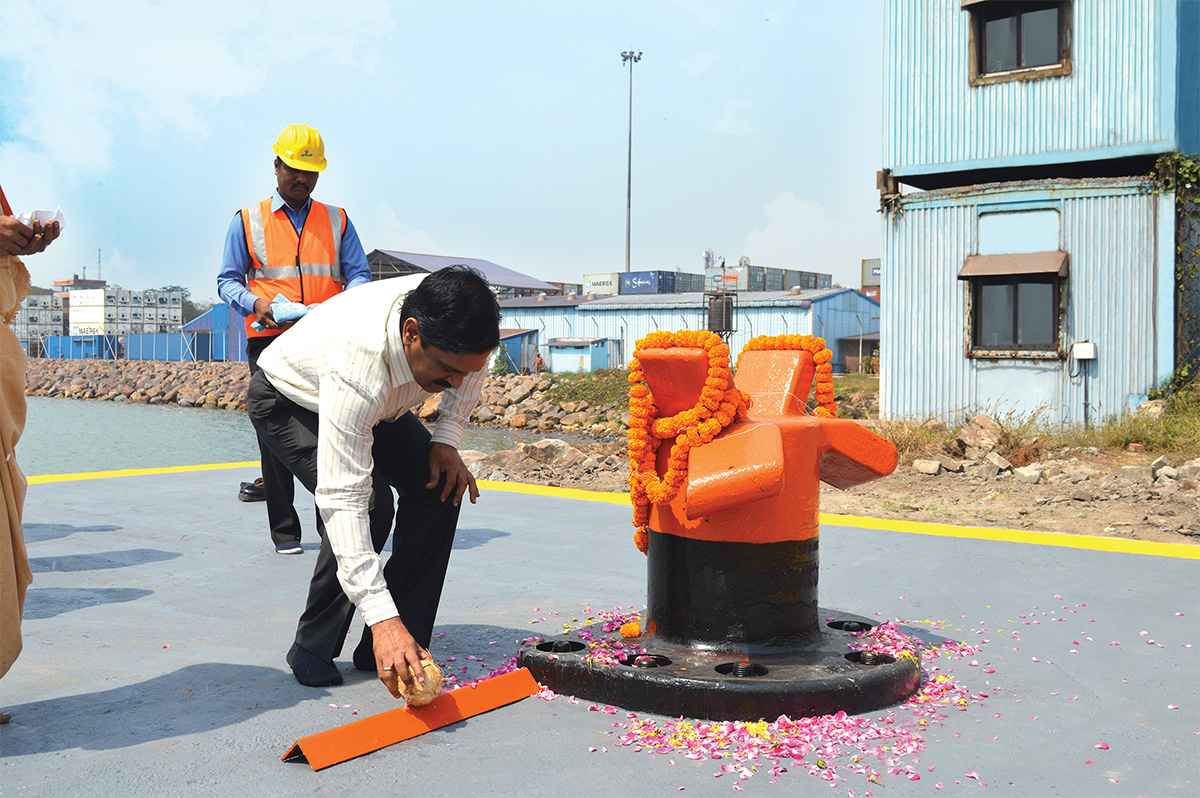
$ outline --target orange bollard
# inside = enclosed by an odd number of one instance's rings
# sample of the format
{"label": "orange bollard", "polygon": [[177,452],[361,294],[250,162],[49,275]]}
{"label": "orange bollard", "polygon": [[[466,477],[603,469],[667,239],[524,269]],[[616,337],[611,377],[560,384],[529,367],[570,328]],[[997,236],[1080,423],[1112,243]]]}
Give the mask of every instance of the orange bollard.
{"label": "orange bollard", "polygon": [[[657,504],[651,508],[648,585],[649,626],[664,641],[687,645],[781,648],[801,646],[818,634],[817,591],[820,480],[842,489],[892,473],[898,458],[891,443],[852,421],[805,416],[804,406],[815,367],[808,351],[763,351],[743,352],[735,382],[754,399],[746,421],[732,424],[707,444],[690,450],[686,486],[669,504]],[[694,405],[704,384],[705,358],[698,349],[642,349],[636,353],[656,402],[665,414]],[[666,469],[667,446],[658,453],[660,473]]]}

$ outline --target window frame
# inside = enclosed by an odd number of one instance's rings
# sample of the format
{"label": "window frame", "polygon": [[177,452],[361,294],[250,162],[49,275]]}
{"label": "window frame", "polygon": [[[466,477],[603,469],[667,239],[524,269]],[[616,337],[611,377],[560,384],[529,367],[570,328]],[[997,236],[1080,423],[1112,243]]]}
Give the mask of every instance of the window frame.
{"label": "window frame", "polygon": [[[1065,294],[1065,276],[1054,273],[1016,273],[1010,274],[978,275],[967,278],[970,304],[968,316],[967,353],[968,357],[983,358],[1009,357],[1061,359],[1063,335],[1063,301]],[[1052,321],[1054,340],[1048,344],[1032,345],[1015,343],[998,345],[983,345],[978,340],[983,327],[982,320],[985,304],[981,299],[984,285],[1018,285],[1022,283],[1050,284],[1053,292],[1051,306],[1055,312]],[[1020,293],[1018,289],[1012,306],[1014,338],[1018,326],[1020,311]]]}
{"label": "window frame", "polygon": [[1020,7],[1012,0],[963,0],[962,8],[970,13],[969,42],[970,86],[979,86],[1014,81],[1032,80],[1070,75],[1072,71],[1071,44],[1072,0],[1056,0],[1045,2],[1045,6],[1058,6],[1058,15],[1060,59],[1057,63],[1032,67],[1020,67],[1015,69],[996,72],[984,72],[984,24],[988,18],[988,11],[997,7]]}

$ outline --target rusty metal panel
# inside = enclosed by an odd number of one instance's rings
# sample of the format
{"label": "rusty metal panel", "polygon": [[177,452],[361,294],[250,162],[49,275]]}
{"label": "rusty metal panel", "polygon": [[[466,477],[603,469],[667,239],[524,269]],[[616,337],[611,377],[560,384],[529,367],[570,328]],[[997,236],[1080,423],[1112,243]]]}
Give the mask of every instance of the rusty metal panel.
{"label": "rusty metal panel", "polygon": [[1068,253],[1063,251],[1020,253],[997,255],[969,255],[958,273],[958,279],[967,279],[978,276],[995,276],[1025,274],[1057,274],[1061,277],[1067,276],[1069,257]]}
{"label": "rusty metal panel", "polygon": [[1189,102],[1178,93],[1179,67],[1199,45],[1189,37],[1177,37],[1178,0],[1093,0],[1071,3],[1070,75],[970,86],[970,11],[963,8],[960,0],[887,0],[885,14],[884,163],[897,177],[984,168],[1001,168],[1153,154],[1174,150],[1195,133],[1180,130],[1175,104]]}
{"label": "rusty metal panel", "polygon": [[1063,280],[1061,350],[1064,355],[1074,341],[1095,341],[1100,353],[1087,374],[1092,419],[1117,415],[1153,386],[1163,358],[1174,358],[1155,339],[1173,323],[1173,307],[1163,307],[1157,288],[1163,268],[1173,269],[1173,263],[1160,264],[1163,250],[1158,239],[1160,202],[1147,181],[1132,179],[1048,181],[993,185],[907,195],[883,220],[881,412],[895,418],[947,417],[987,410],[1045,414],[1048,421],[1083,421],[1083,378],[1078,365],[1067,358],[1044,354],[1012,357],[972,357],[967,353],[969,282],[956,279],[959,268],[977,247],[976,228],[979,213],[1053,206],[1061,214],[1063,247],[1071,259],[1070,275]]}

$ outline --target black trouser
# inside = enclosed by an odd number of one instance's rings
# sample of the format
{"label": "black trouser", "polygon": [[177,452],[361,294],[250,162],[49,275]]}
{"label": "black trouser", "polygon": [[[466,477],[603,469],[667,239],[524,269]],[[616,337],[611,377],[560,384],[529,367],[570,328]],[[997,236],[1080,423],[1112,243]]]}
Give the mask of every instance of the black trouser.
{"label": "black trouser", "polygon": [[[430,433],[410,411],[393,422],[383,422],[374,427],[373,460],[374,493],[369,522],[374,549],[380,552],[388,539],[393,513],[390,485],[399,495],[396,530],[391,554],[383,568],[384,577],[403,623],[419,644],[428,648],[445,578],[459,512],[453,502],[440,500],[441,485],[427,490]],[[283,397],[260,372],[251,378],[247,399],[247,409],[259,435],[307,489],[315,493],[318,416]],[[307,604],[298,624],[296,643],[330,662],[340,654],[354,609],[338,582],[336,562],[322,523],[317,520],[322,542],[310,586]]]}
{"label": "black trouser", "polygon": [[[264,442],[262,435],[258,434],[262,478],[271,539],[276,544],[289,541],[299,541],[301,537],[301,523],[294,506],[294,483],[292,474]],[[247,353],[250,377],[259,372],[258,357],[278,336],[264,337],[251,337],[247,339]]]}

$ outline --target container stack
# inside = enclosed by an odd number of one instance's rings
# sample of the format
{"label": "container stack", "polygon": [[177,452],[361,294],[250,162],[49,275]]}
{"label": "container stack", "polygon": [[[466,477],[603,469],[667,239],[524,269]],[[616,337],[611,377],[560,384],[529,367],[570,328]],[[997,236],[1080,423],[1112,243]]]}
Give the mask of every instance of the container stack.
{"label": "container stack", "polygon": [[797,286],[804,291],[826,289],[832,287],[832,275],[795,270],[786,270],[743,263],[736,266],[723,268],[717,267],[707,267],[705,277],[706,290],[711,291],[787,291]]}
{"label": "container stack", "polygon": [[84,335],[139,334],[179,331],[182,321],[182,291],[134,291],[110,287],[108,288],[71,291],[69,295],[69,334],[73,336]]}
{"label": "container stack", "polygon": [[64,299],[58,295],[28,295],[18,309],[13,325],[13,331],[28,353],[36,356],[41,355],[45,338],[64,334]]}

